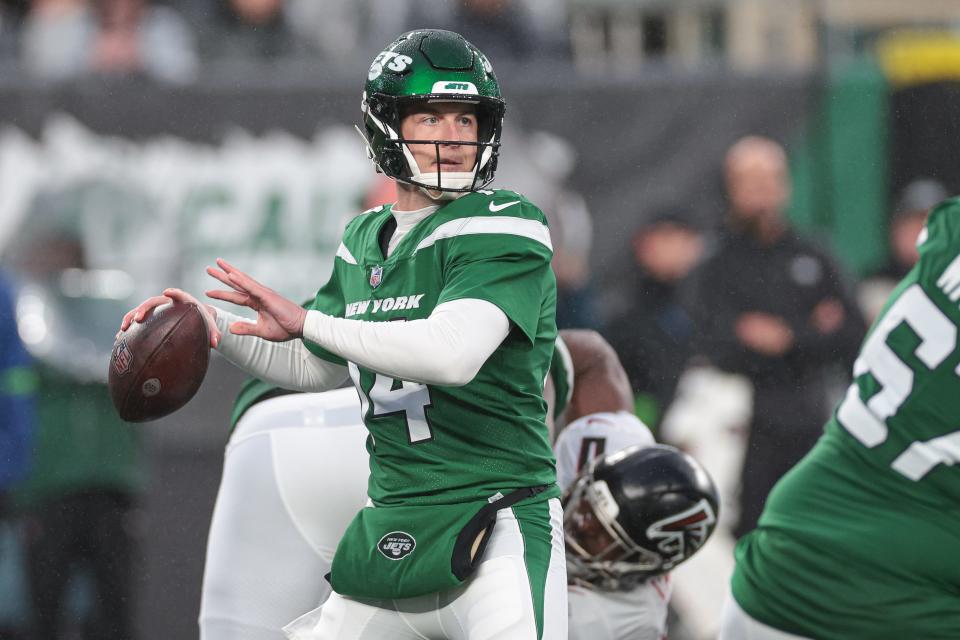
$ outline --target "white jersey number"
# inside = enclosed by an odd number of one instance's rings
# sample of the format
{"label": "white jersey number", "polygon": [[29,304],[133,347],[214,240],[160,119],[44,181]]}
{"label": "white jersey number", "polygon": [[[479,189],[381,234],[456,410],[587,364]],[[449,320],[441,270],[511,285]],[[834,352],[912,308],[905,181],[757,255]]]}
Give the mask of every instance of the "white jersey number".
{"label": "white jersey number", "polygon": [[[865,402],[855,381],[850,387],[837,412],[837,418],[847,431],[869,449],[884,443],[888,436],[887,419],[894,416],[913,390],[914,372],[887,344],[887,338],[902,322],[906,322],[921,340],[913,353],[931,370],[940,365],[953,351],[957,343],[957,327],[929,298],[919,285],[913,285],[905,291],[891,307],[866,342],[854,366],[855,378],[870,372],[883,389]],[[951,465],[960,460],[960,430],[925,442],[914,442],[891,463],[894,469],[914,481],[919,480],[938,464],[942,463]]]}
{"label": "white jersey number", "polygon": [[360,395],[362,416],[366,417],[372,403],[373,408],[372,417],[379,417],[394,414],[403,414],[407,426],[408,436],[411,444],[432,439],[432,434],[426,415],[426,410],[431,404],[428,387],[424,384],[399,380],[379,374],[375,374],[375,381],[368,393],[363,390],[360,380],[360,371],[354,363],[347,363],[350,375]]}

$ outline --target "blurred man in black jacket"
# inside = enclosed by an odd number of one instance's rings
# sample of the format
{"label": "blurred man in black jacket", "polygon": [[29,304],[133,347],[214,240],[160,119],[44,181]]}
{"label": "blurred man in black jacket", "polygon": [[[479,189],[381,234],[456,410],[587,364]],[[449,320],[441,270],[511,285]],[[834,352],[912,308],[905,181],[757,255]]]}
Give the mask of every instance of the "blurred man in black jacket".
{"label": "blurred man in black jacket", "polygon": [[754,527],[773,483],[809,450],[819,436],[828,408],[824,373],[832,363],[851,364],[865,328],[860,312],[830,255],[793,232],[782,214],[791,194],[785,151],[774,141],[753,135],[736,142],[726,154],[724,169],[730,210],[725,233],[718,248],[693,275],[687,292],[698,336],[699,352],[721,369],[747,376],[755,387],[754,412],[741,479],[741,515],[735,532],[738,537]]}
{"label": "blurred man in black jacket", "polygon": [[694,329],[690,315],[681,303],[679,295],[682,282],[702,257],[704,243],[700,232],[680,215],[665,212],[643,224],[632,237],[631,248],[637,270],[628,275],[631,288],[623,292],[629,306],[610,321],[604,332],[618,354],[628,375],[635,398],[635,412],[648,425],[656,427],[674,396],[678,380],[688,361]]}

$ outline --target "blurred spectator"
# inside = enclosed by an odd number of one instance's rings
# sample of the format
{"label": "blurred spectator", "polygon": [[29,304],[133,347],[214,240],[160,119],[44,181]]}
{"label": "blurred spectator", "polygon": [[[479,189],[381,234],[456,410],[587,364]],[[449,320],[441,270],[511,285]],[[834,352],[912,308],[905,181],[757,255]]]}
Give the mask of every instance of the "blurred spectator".
{"label": "blurred spectator", "polygon": [[13,288],[5,276],[0,275],[0,592],[3,596],[0,606],[0,638],[16,638],[24,623],[23,603],[25,596],[19,562],[22,551],[22,541],[12,506],[11,489],[28,471],[32,462],[31,450],[34,431],[36,378],[28,354],[18,333]]}
{"label": "blurred spectator", "polygon": [[14,294],[12,286],[5,275],[0,274],[0,526],[10,511],[10,492],[13,486],[24,477],[30,467],[34,426],[36,379],[30,358],[19,336],[16,319]]}
{"label": "blurred spectator", "polygon": [[526,161],[529,167],[510,172],[513,188],[518,188],[516,182],[526,179],[538,184],[524,185],[524,191],[540,205],[548,220],[554,252],[552,263],[558,285],[557,320],[558,328],[596,328],[598,324],[590,266],[590,257],[593,240],[593,225],[592,216],[582,195],[569,187],[569,179],[576,167],[577,153],[570,141],[544,131],[535,131],[525,135]]}
{"label": "blurred spectator", "polygon": [[[201,40],[201,50],[204,57],[212,59],[259,59],[263,60],[301,55],[307,51],[307,47],[293,31],[287,17],[285,0],[218,0],[213,26],[205,31]],[[315,3],[318,8],[326,3]]]}
{"label": "blurred spectator", "polygon": [[482,50],[490,59],[518,61],[528,59],[537,53],[541,46],[537,31],[533,28],[527,8],[514,0],[462,0],[458,3],[445,3],[454,5],[445,20],[443,14],[435,10],[435,2],[421,2],[413,14],[417,26],[435,24],[459,33]]}
{"label": "blurred spectator", "polygon": [[172,8],[152,5],[148,0],[93,0],[89,3],[83,0],[34,0],[24,25],[21,46],[23,67],[34,76],[49,80],[62,80],[89,74],[117,75],[121,76],[142,75],[164,82],[180,83],[190,81],[196,73],[197,62],[192,35],[186,22]]}
{"label": "blurred spectator", "polygon": [[592,216],[583,195],[570,186],[570,180],[577,163],[577,151],[569,140],[545,131],[525,131],[514,122],[506,124],[501,141],[503,145],[498,165],[500,175],[510,175],[509,184],[494,183],[496,187],[508,188],[525,194],[532,202],[536,202],[547,217],[554,254],[552,265],[558,283],[557,323],[559,328],[598,328],[599,323],[595,293],[592,282],[590,259],[593,241],[593,227]]}
{"label": "blurred spectator", "polygon": [[858,299],[869,324],[877,317],[897,283],[910,271],[919,258],[917,239],[926,222],[927,214],[932,207],[948,197],[946,189],[936,180],[921,178],[911,182],[904,188],[899,196],[889,225],[888,242],[889,256],[887,262],[860,282],[857,289]]}
{"label": "blurred spectator", "polygon": [[678,215],[666,214],[656,217],[636,231],[631,240],[632,253],[637,270],[629,275],[631,290],[622,293],[629,305],[616,317],[611,319],[604,333],[618,353],[629,376],[635,398],[636,412],[646,424],[656,425],[673,397],[678,380],[689,358],[693,333],[693,321],[680,302],[678,292],[680,283],[698,263],[703,253],[704,243],[700,232]]}
{"label": "blurred spectator", "polygon": [[589,260],[592,246],[593,228],[591,215],[582,196],[574,191],[559,189],[551,198],[541,201],[549,223],[554,250],[552,265],[558,283],[557,320],[558,328],[596,328],[598,321],[595,306],[595,297],[591,279]]}
{"label": "blurred spectator", "polygon": [[12,63],[16,58],[18,47],[18,35],[22,16],[18,14],[16,7],[11,6],[7,3],[0,3],[0,66],[5,66]]}
{"label": "blurred spectator", "polygon": [[354,59],[360,51],[362,58],[372,57],[377,51],[370,51],[370,46],[382,46],[383,42],[388,42],[405,29],[408,6],[411,0],[378,0],[381,6],[373,7],[375,0],[325,0],[321,3],[314,0],[287,0],[286,14],[293,32],[308,48],[326,59]]}
{"label": "blurred spectator", "polygon": [[785,152],[776,142],[750,135],[734,144],[727,153],[724,169],[730,208],[725,237],[715,254],[706,259],[691,278],[689,298],[702,353],[719,369],[748,376],[754,387],[754,410],[741,477],[740,512],[737,536],[755,527],[770,488],[816,441],[828,412],[824,371],[835,363],[851,364],[864,331],[862,317],[830,255],[792,232],[783,214],[791,192]]}
{"label": "blurred spectator", "polygon": [[61,80],[81,75],[90,70],[89,60],[95,27],[93,17],[85,0],[33,0],[28,14],[24,22],[21,38],[21,60],[26,71],[32,75],[46,80]]}
{"label": "blurred spectator", "polygon": [[151,6],[148,0],[93,0],[97,28],[92,50],[91,67],[95,72],[120,75],[143,73],[153,78],[169,82],[186,82],[194,76],[197,64],[192,35],[187,25],[180,16],[168,7]]}
{"label": "blurred spectator", "polygon": [[[16,491],[24,521],[35,637],[53,640],[78,637],[93,640],[134,640],[134,605],[137,583],[138,497],[145,485],[145,470],[140,432],[117,417],[105,385],[107,353],[97,359],[97,369],[82,377],[69,364],[74,350],[82,350],[88,333],[98,333],[101,345],[110,343],[114,328],[103,323],[98,314],[105,305],[114,317],[118,313],[103,300],[87,298],[65,287],[65,281],[87,276],[81,243],[67,234],[48,235],[20,249],[19,262],[28,281],[24,296],[29,297],[30,309],[20,322],[38,356],[39,391],[38,420],[34,469]],[[78,620],[68,597],[84,577],[93,579],[89,607]]]}

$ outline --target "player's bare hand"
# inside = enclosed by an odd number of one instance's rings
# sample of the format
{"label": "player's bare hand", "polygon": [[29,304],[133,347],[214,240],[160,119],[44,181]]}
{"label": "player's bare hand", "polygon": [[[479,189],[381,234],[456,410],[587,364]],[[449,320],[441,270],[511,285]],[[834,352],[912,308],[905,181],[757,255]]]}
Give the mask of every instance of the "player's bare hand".
{"label": "player's bare hand", "polygon": [[125,315],[121,323],[120,331],[126,331],[134,322],[139,323],[144,321],[154,312],[156,308],[170,303],[177,302],[196,305],[204,318],[207,326],[210,339],[210,346],[214,348],[220,343],[221,335],[215,324],[216,310],[212,307],[200,302],[192,295],[182,290],[174,288],[169,288],[164,290],[162,295],[150,297]]}
{"label": "player's bare hand", "polygon": [[152,296],[125,314],[121,322],[120,331],[125,331],[135,322],[139,323],[144,321],[153,311],[155,308],[172,302],[170,298],[162,296]]}
{"label": "player's bare hand", "polygon": [[257,312],[257,319],[256,323],[244,322],[237,322],[230,325],[230,332],[240,335],[252,335],[274,341],[285,341],[302,336],[306,310],[298,304],[282,296],[222,259],[217,259],[218,268],[208,267],[206,273],[231,288],[227,290],[213,290],[206,292],[209,297],[247,307]]}
{"label": "player's bare hand", "polygon": [[210,337],[210,343],[211,347],[216,348],[222,337],[220,332],[216,324],[216,308],[201,302],[192,295],[182,290],[174,288],[169,288],[164,290],[163,294],[177,302],[192,304],[196,305],[200,310],[206,323]]}

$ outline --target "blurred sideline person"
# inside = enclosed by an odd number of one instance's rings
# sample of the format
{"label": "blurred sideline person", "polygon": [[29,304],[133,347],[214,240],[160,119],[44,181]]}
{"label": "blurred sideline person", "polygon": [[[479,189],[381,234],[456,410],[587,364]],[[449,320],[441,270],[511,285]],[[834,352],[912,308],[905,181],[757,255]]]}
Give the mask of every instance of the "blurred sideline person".
{"label": "blurred sideline person", "polygon": [[33,462],[32,449],[36,426],[36,375],[31,358],[19,334],[15,304],[15,285],[4,269],[0,274],[0,416],[4,418],[0,422],[0,593],[4,594],[0,607],[0,638],[16,638],[25,625],[28,613],[26,588],[22,565],[23,539],[13,499],[13,490],[30,470]]}
{"label": "blurred sideline person", "polygon": [[123,302],[94,294],[99,271],[91,269],[84,244],[74,231],[32,229],[22,232],[20,245],[12,249],[11,263],[22,273],[25,284],[19,299],[26,310],[20,320],[37,359],[37,425],[31,472],[16,487],[16,499],[24,525],[33,622],[33,637],[53,640],[78,637],[87,640],[134,640],[139,636],[135,627],[142,527],[141,497],[147,485],[146,451],[142,431],[119,419],[107,392],[104,366],[111,340],[109,324]]}
{"label": "blurred sideline person", "polygon": [[701,232],[681,215],[667,211],[643,223],[632,235],[630,246],[635,267],[624,280],[628,281],[621,297],[627,302],[607,323],[604,332],[619,355],[629,376],[635,400],[635,413],[656,430],[674,396],[679,379],[688,363],[694,336],[693,321],[680,299],[681,284],[703,256],[704,242]]}
{"label": "blurred sideline person", "polygon": [[32,449],[35,425],[37,382],[32,360],[18,332],[14,285],[4,269],[0,274],[0,415],[2,419],[0,423],[0,527],[4,527],[11,512],[12,502],[11,490],[28,472],[32,464]]}
{"label": "blurred sideline person", "polygon": [[312,53],[295,30],[288,12],[288,3],[284,0],[215,0],[212,9],[213,15],[207,24],[201,39],[201,55],[210,60],[242,61],[268,60]]}
{"label": "blurred sideline person", "polygon": [[862,279],[857,286],[857,297],[869,325],[878,317],[894,288],[919,260],[917,240],[925,224],[930,209],[948,197],[947,191],[938,181],[928,178],[919,178],[907,184],[898,197],[889,225],[887,241],[888,258],[885,263]]}
{"label": "blurred sideline person", "polygon": [[745,375],[755,387],[753,413],[742,470],[739,518],[735,533],[739,537],[755,525],[772,485],[813,446],[820,432],[812,425],[820,424],[828,413],[825,373],[831,366],[851,362],[864,328],[859,308],[831,256],[791,230],[785,213],[791,190],[786,153],[778,143],[760,136],[746,136],[730,147],[723,162],[730,212],[721,246],[692,273],[685,292],[700,344],[698,352],[723,371]]}
{"label": "blurred sideline person", "polygon": [[722,640],[784,640],[798,638],[888,639],[917,638],[960,638],[960,423],[960,350],[958,344],[960,285],[960,199],[953,197],[933,209],[919,239],[919,261],[898,286],[864,341],[853,368],[854,380],[826,426],[817,446],[775,486],[757,528],[737,543],[735,571],[720,636]]}
{"label": "blurred sideline person", "polygon": [[668,572],[699,550],[716,527],[719,505],[717,490],[706,471],[691,457],[674,448],[656,444],[649,429],[632,414],[633,397],[627,377],[615,352],[598,333],[580,330],[562,333],[574,370],[574,392],[565,416],[572,421],[560,432],[555,445],[559,483],[564,491],[564,523],[568,569],[569,636],[571,640],[659,640],[667,637],[667,613],[672,590]]}
{"label": "blurred sideline person", "polygon": [[[331,568],[332,593],[322,609],[309,612],[285,628],[290,638],[467,638],[483,631],[505,639],[566,638],[566,583],[559,487],[547,426],[543,386],[554,350],[556,285],[550,266],[552,250],[545,218],[538,208],[516,192],[483,190],[494,178],[504,105],[488,58],[456,33],[419,29],[400,36],[375,58],[368,72],[362,104],[368,152],[378,169],[399,182],[397,204],[372,210],[349,222],[334,262],[333,275],[307,310],[222,260],[207,272],[227,288],[208,292],[210,297],[250,308],[258,315],[254,322],[204,304],[212,346],[248,373],[285,388],[316,392],[336,388],[350,376],[360,394],[370,456],[369,503],[354,518],[338,545]],[[122,329],[171,299],[197,303],[188,293],[170,288],[127,313]]]}
{"label": "blurred sideline person", "polygon": [[182,84],[193,79],[198,71],[193,34],[187,21],[171,7],[145,0],[57,0],[32,2],[24,24],[20,46],[23,66],[29,75],[45,80],[62,81],[94,74],[105,76],[143,76],[162,83]]}

